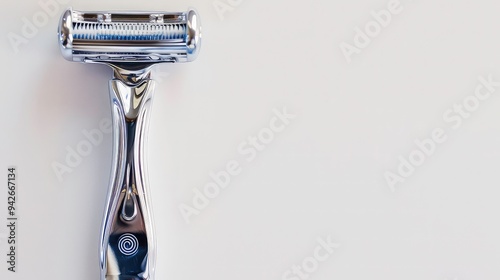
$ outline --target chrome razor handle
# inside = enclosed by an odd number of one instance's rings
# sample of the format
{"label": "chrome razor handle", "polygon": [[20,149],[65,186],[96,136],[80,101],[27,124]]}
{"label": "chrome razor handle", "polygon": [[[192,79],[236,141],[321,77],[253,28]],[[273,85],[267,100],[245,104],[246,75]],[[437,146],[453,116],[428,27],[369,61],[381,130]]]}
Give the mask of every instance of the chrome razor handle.
{"label": "chrome razor handle", "polygon": [[145,162],[145,145],[149,116],[154,88],[154,81],[150,80],[149,76],[134,83],[129,83],[122,79],[116,71],[115,78],[109,82],[109,87],[112,111],[113,151],[113,158],[108,198],[102,228],[100,251],[101,280],[153,280],[155,263],[155,242],[153,221],[150,209],[147,174]]}

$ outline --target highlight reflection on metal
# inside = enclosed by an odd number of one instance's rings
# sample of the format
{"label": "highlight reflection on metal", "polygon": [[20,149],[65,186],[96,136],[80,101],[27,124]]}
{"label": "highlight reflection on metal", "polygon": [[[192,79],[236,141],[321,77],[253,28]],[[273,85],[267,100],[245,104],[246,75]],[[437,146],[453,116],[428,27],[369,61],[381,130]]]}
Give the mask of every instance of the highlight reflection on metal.
{"label": "highlight reflection on metal", "polygon": [[63,13],[58,32],[59,45],[64,58],[71,61],[106,64],[114,70],[114,77],[109,83],[113,129],[113,151],[112,170],[105,214],[101,233],[100,255],[101,280],[153,280],[156,254],[153,221],[150,209],[147,176],[147,169],[144,156],[148,122],[155,83],[150,78],[150,70],[154,64],[164,62],[187,62],[195,59],[201,46],[201,27],[198,15],[192,10],[182,13],[144,12],[82,12],[69,9]]}

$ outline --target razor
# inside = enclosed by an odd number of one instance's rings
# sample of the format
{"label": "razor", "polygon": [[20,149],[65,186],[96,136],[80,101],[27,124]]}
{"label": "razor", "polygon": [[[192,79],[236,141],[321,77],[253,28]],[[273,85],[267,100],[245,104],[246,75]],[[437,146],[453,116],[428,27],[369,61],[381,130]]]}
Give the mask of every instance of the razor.
{"label": "razor", "polygon": [[76,62],[105,64],[113,68],[113,77],[108,84],[111,102],[113,141],[113,154],[110,181],[101,234],[99,253],[101,280],[154,280],[156,248],[153,220],[150,205],[145,155],[145,144],[147,137],[148,123],[155,84],[151,77],[151,68],[158,63],[168,62],[172,63],[193,61],[197,57],[201,43],[201,28],[199,16],[194,10],[179,13],[159,12],[84,12],[68,9],[63,14],[59,25],[58,36],[61,53],[65,59]]}

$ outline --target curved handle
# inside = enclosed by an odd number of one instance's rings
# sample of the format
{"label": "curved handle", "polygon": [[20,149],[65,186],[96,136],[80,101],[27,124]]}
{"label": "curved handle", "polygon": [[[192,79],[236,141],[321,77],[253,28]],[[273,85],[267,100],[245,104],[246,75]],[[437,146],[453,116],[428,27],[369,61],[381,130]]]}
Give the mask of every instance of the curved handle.
{"label": "curved handle", "polygon": [[154,81],[147,79],[133,86],[129,85],[118,79],[112,79],[109,84],[112,109],[113,137],[113,159],[110,184],[101,235],[100,252],[101,280],[153,280],[155,260],[155,242],[153,221],[149,207],[148,183],[146,176],[147,172],[144,157],[144,148],[149,120],[149,115],[154,87]]}

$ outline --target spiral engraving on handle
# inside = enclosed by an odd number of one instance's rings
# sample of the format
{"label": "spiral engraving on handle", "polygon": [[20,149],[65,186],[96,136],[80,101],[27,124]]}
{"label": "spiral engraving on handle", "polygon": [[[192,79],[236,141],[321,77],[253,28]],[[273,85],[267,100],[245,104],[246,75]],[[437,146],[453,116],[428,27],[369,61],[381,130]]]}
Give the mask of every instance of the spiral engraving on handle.
{"label": "spiral engraving on handle", "polygon": [[126,234],[121,235],[118,241],[118,248],[120,252],[124,255],[128,256],[136,254],[138,250],[139,244],[138,240],[134,235],[129,233],[124,233]]}

